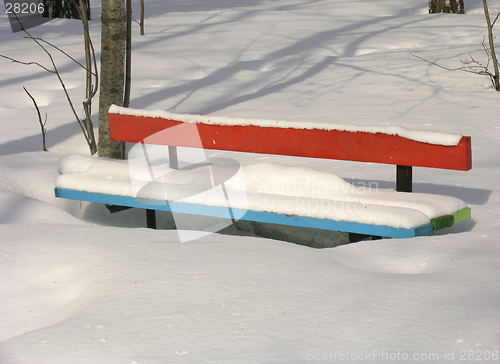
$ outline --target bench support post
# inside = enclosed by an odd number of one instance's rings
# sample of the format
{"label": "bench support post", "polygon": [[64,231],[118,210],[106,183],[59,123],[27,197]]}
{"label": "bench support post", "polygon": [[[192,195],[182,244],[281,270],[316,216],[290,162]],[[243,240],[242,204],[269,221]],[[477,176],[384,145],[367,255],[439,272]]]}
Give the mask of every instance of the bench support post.
{"label": "bench support post", "polygon": [[146,220],[147,228],[154,229],[156,229],[156,211],[151,209],[146,209]]}
{"label": "bench support post", "polygon": [[[177,150],[177,146],[170,146],[169,144],[168,148],[169,160],[169,165],[171,169],[175,169],[177,170],[179,169],[178,158]],[[174,229],[176,228],[175,221],[172,211],[169,211],[168,214],[172,221],[174,225]]]}
{"label": "bench support post", "polygon": [[169,164],[170,168],[175,169],[179,169],[178,164],[177,151],[177,147],[175,146],[168,146],[169,162]]}
{"label": "bench support post", "polygon": [[396,191],[403,192],[412,192],[412,166],[407,166],[397,165],[396,172]]}

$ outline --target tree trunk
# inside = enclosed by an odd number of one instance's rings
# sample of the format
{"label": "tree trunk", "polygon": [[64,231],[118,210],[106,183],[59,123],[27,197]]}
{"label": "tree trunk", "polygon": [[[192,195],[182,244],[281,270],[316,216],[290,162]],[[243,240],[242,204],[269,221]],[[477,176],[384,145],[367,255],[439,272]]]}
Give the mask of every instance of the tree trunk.
{"label": "tree trunk", "polygon": [[43,0],[43,6],[44,6],[43,8],[44,10],[42,14],[42,17],[47,18],[49,18],[49,7],[50,7],[48,3],[47,5],[47,0]]}
{"label": "tree trunk", "polygon": [[429,0],[429,13],[447,13],[464,14],[464,0]]}
{"label": "tree trunk", "polygon": [[111,104],[122,105],[124,94],[125,47],[126,35],[125,6],[124,0],[102,0],[102,25],[101,48],[101,73],[99,107],[99,156],[120,159],[124,159],[125,155],[125,143],[121,142],[115,142],[111,140],[108,114],[108,110]]}
{"label": "tree trunk", "polygon": [[62,0],[55,0],[54,11],[53,9],[52,17],[54,18],[58,18],[62,16],[63,11],[63,7]]}
{"label": "tree trunk", "polygon": [[[87,17],[87,10],[85,0],[79,0],[79,3],[76,8],[78,15],[82,21],[84,32],[84,39],[86,62],[86,98],[83,104],[85,115],[84,123],[88,138],[88,142],[91,153],[93,156],[97,151],[97,146],[95,142],[95,138],[93,128],[93,124],[91,120],[92,99],[97,92],[97,83],[98,79],[97,74],[97,64],[93,45],[92,44],[89,32],[89,25]],[[92,73],[95,72],[95,77]]]}
{"label": "tree trunk", "polygon": [[126,46],[125,69],[125,78],[124,97],[123,106],[128,108],[130,103],[131,81],[131,64],[132,36],[131,32],[132,24],[132,7],[131,0],[126,0]]}

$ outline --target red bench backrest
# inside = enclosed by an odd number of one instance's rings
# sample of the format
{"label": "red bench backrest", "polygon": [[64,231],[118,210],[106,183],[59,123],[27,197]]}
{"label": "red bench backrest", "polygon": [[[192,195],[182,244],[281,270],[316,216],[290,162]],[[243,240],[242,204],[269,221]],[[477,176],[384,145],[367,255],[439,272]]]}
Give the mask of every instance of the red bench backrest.
{"label": "red bench backrest", "polygon": [[[459,170],[470,170],[472,166],[471,138],[465,135],[455,147],[424,143],[404,138],[400,136],[377,133],[314,129],[297,129],[291,128],[230,125],[216,125],[197,123],[196,126],[204,149],[283,155],[353,161]],[[179,121],[160,118],[110,113],[109,117],[112,139],[116,141],[139,143],[154,134],[171,127],[185,123]],[[149,138],[148,143],[184,147],[200,147],[190,139],[185,140],[165,133],[161,138]]]}

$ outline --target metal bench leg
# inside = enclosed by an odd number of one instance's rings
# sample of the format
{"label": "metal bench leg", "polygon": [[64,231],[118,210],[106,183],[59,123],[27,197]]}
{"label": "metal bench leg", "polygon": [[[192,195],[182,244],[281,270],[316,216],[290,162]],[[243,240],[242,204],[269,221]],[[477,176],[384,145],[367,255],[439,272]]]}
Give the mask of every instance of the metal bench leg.
{"label": "metal bench leg", "polygon": [[146,212],[146,216],[147,228],[156,229],[156,212],[155,210],[147,209]]}
{"label": "metal bench leg", "polygon": [[405,192],[412,192],[412,166],[405,166],[397,165],[396,174],[396,191]]}
{"label": "metal bench leg", "polygon": [[177,148],[176,146],[168,146],[169,160],[169,162],[170,168],[175,169],[179,169],[178,165]]}

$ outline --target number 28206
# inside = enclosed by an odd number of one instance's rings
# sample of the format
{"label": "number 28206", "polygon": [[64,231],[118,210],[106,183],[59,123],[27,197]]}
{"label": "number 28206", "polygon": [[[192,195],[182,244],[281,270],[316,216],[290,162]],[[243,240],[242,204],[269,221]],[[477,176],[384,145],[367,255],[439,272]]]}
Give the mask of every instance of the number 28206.
{"label": "number 28206", "polygon": [[37,4],[35,3],[19,3],[15,2],[17,3],[6,3],[5,6],[5,12],[8,14],[28,14],[43,13],[44,9],[44,4],[42,3]]}

